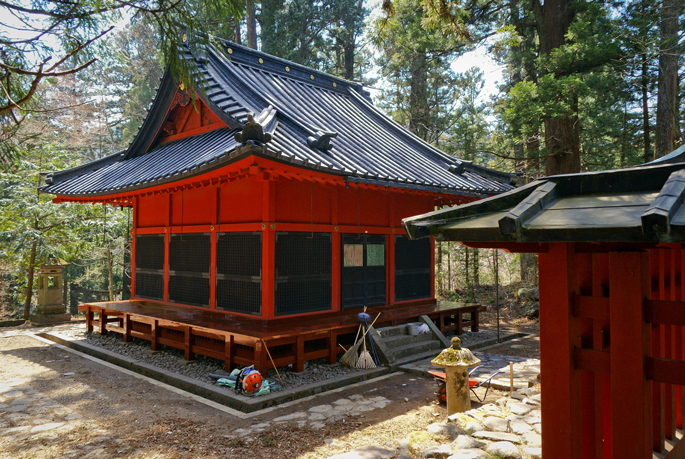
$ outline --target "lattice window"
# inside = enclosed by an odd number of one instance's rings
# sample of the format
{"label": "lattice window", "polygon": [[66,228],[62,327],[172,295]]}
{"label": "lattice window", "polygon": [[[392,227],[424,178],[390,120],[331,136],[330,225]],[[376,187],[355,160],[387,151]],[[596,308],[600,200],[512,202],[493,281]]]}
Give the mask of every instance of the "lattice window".
{"label": "lattice window", "polygon": [[331,309],[331,258],[332,242],[330,233],[317,233],[281,232],[276,234],[276,243],[275,264],[276,268],[275,315],[284,315],[327,310]]}
{"label": "lattice window", "polygon": [[165,241],[164,234],[151,234],[149,235],[140,235],[136,236],[135,256],[135,294],[139,297],[159,300],[163,300],[164,294],[164,272],[165,250]]}
{"label": "lattice window", "polygon": [[397,301],[426,298],[431,297],[431,281],[432,277],[431,266],[431,242],[429,238],[414,240],[410,240],[406,235],[395,235],[395,300]]}
{"label": "lattice window", "polygon": [[169,302],[205,307],[209,307],[210,295],[211,234],[207,233],[201,234],[174,234],[170,235],[169,252]]}
{"label": "lattice window", "polygon": [[341,301],[343,308],[355,308],[359,307],[386,304],[386,264],[385,235],[355,234],[342,234],[342,241]]}
{"label": "lattice window", "polygon": [[262,236],[260,232],[239,232],[218,234],[216,272],[217,270],[216,308],[222,310],[257,315],[261,314]]}

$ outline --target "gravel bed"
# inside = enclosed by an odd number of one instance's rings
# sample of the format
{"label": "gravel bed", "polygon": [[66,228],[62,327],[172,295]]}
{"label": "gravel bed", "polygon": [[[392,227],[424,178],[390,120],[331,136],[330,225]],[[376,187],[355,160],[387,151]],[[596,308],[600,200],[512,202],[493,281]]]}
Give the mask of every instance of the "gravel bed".
{"label": "gravel bed", "polygon": [[[225,362],[197,354],[194,361],[185,361],[183,351],[162,345],[162,351],[152,352],[148,341],[134,339],[128,343],[124,343],[122,335],[113,332],[103,336],[96,333],[88,334],[82,329],[65,329],[58,332],[75,340],[81,341],[159,368],[212,384],[216,382],[207,375],[223,372]],[[325,359],[308,361],[304,363],[304,371],[300,373],[293,372],[290,366],[279,367],[278,369],[285,388],[292,388],[329,379],[360,371],[337,363],[333,365],[325,365]],[[279,384],[278,378],[274,369],[269,369],[265,376],[269,381]]]}
{"label": "gravel bed", "polygon": [[[197,354],[194,361],[185,361],[183,351],[165,346],[161,346],[162,350],[157,352],[151,351],[149,342],[134,338],[130,343],[124,343],[122,335],[115,333],[110,333],[102,337],[98,333],[86,334],[84,325],[72,325],[55,331],[74,340],[81,341],[136,360],[136,361],[152,365],[158,368],[211,384],[216,382],[207,375],[223,372],[224,362]],[[325,359],[304,362],[304,371],[300,373],[293,372],[291,366],[278,367],[285,388],[292,388],[318,382],[359,371],[337,363],[333,365],[325,365]],[[462,344],[466,347],[475,342],[496,338],[497,331],[484,329],[477,332],[464,331],[461,336]],[[278,384],[278,378],[274,369],[269,369],[265,376],[270,381]],[[452,338],[453,334],[448,334],[448,338]]]}
{"label": "gravel bed", "polygon": [[[472,344],[478,342],[493,339],[497,339],[497,330],[487,329],[482,329],[477,332],[467,331],[463,331],[459,337],[461,341],[462,346],[467,347]],[[449,339],[455,336],[454,330],[449,332],[444,335]],[[505,332],[501,331],[500,336],[504,336]]]}

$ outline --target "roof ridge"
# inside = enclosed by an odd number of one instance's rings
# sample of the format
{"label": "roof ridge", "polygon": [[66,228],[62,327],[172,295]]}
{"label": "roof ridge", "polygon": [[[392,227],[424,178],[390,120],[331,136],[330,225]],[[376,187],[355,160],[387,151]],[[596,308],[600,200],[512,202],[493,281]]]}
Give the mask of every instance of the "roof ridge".
{"label": "roof ridge", "polygon": [[338,85],[344,85],[355,89],[361,93],[365,91],[362,83],[350,81],[313,68],[309,67],[241,45],[222,38],[210,35],[210,37],[218,40],[226,47],[221,50],[229,54],[228,58],[233,61],[258,69],[285,76],[328,89],[344,92]]}

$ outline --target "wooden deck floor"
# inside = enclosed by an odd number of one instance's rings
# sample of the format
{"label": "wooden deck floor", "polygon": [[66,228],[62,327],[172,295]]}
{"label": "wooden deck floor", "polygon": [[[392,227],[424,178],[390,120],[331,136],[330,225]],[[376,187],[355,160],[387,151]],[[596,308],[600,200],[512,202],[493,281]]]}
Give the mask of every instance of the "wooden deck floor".
{"label": "wooden deck floor", "polygon": [[[112,332],[122,334],[125,342],[135,338],[150,341],[152,350],[157,350],[161,344],[183,350],[187,360],[191,360],[198,354],[223,360],[227,371],[238,365],[243,366],[254,364],[259,371],[265,371],[272,366],[268,353],[277,366],[292,365],[296,371],[303,371],[304,361],[325,358],[328,364],[334,364],[339,353],[343,352],[340,345],[351,345],[359,325],[357,318],[358,309],[324,313],[313,316],[282,318],[266,320],[152,301],[131,300],[113,302],[89,303],[79,306],[79,310],[86,312],[86,325],[88,333],[96,329],[103,335]],[[400,305],[371,307],[366,311],[373,319],[380,313],[375,328],[417,321],[422,314],[430,317],[443,332],[453,330],[459,335],[466,326],[478,331],[478,314],[486,308],[475,304],[454,303],[440,304],[424,301]],[[464,320],[464,314],[468,314],[468,319]]]}

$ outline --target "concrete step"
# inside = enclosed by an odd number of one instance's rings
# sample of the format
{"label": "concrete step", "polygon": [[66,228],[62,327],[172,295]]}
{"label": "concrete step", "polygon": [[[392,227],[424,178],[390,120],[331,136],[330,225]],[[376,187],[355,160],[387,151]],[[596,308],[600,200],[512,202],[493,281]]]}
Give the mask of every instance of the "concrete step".
{"label": "concrete step", "polygon": [[[394,371],[400,367],[407,364],[421,360],[426,360],[434,358],[440,353],[441,349],[435,350],[431,349],[423,352],[407,356],[396,360],[391,367],[391,370]],[[402,369],[402,371],[407,371],[411,373],[423,376],[427,376],[425,372],[413,371]],[[440,371],[444,371],[444,368],[435,367],[435,370]]]}
{"label": "concrete step", "polygon": [[419,342],[432,340],[435,339],[432,333],[423,333],[418,335],[394,335],[386,338],[381,335],[382,341],[387,347],[391,349],[410,344],[414,344]]}
{"label": "concrete step", "polygon": [[442,343],[438,340],[427,340],[398,347],[393,349],[393,355],[397,361],[405,358],[406,357],[430,351],[435,351],[436,357],[439,353],[439,351],[443,349]]}
{"label": "concrete step", "polygon": [[376,329],[383,338],[392,336],[407,335],[407,324],[402,324],[400,325],[392,326]]}

